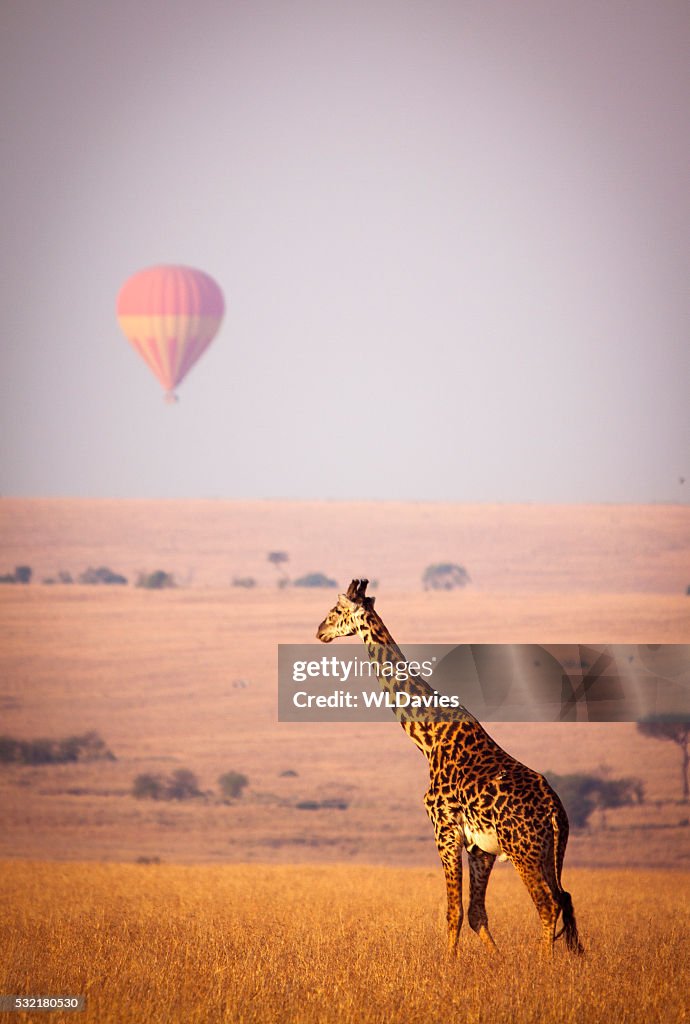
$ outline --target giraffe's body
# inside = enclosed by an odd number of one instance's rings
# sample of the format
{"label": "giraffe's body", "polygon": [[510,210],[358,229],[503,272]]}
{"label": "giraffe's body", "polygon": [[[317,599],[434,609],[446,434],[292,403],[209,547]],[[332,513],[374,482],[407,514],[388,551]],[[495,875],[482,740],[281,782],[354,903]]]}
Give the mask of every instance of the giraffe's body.
{"label": "giraffe's body", "polygon": [[[486,886],[496,858],[511,860],[530,893],[541,919],[543,950],[551,952],[559,916],[563,918],[562,932],[571,951],[582,952],[570,896],[561,886],[561,873],[569,829],[568,819],[561,802],[544,777],[514,759],[495,742],[472,715],[463,709],[457,720],[420,722],[399,714],[403,728],[429,761],[430,785],[424,798],[446,877],[448,935],[450,950],[455,951],[463,918],[461,850],[465,847],[469,861],[470,881],[469,924],[492,950],[495,946],[489,930],[485,904]],[[365,596],[367,580],[355,580],[318,628],[317,637],[327,643],[339,636],[359,635],[368,648],[370,659],[379,663],[402,660],[402,654],[373,606],[373,599]],[[433,692],[425,681],[411,673],[405,678],[381,678],[384,688],[428,696]]]}

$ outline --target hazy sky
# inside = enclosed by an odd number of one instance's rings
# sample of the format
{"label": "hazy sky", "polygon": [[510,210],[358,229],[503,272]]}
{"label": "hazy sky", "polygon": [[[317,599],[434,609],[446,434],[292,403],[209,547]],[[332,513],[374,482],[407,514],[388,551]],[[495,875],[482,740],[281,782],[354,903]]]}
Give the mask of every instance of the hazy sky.
{"label": "hazy sky", "polygon": [[[312,0],[2,0],[0,20],[3,125],[1,494],[38,496],[391,498],[478,501],[690,501],[689,197],[690,8],[685,0],[488,0],[342,1]],[[179,405],[165,406],[160,386],[120,333],[114,310],[117,291],[132,271],[161,262],[191,264],[211,273],[225,291],[227,312],[219,337],[179,389]]]}

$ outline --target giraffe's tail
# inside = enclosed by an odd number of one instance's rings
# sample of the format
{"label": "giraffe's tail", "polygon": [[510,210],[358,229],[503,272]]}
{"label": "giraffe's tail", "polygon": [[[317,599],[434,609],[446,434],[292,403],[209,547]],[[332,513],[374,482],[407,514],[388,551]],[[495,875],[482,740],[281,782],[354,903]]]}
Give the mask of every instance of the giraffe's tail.
{"label": "giraffe's tail", "polygon": [[553,895],[559,905],[562,918],[562,926],[559,932],[554,935],[554,941],[563,936],[567,947],[569,951],[579,954],[584,953],[584,948],[580,942],[574,910],[570,893],[563,889],[561,882],[561,874],[563,861],[568,835],[568,828],[567,817],[564,823],[565,827],[561,828],[559,821],[559,816],[556,811],[552,816],[554,847],[554,878]]}
{"label": "giraffe's tail", "polygon": [[554,937],[554,941],[562,936],[565,938],[566,947],[572,952],[578,954],[584,953],[584,948],[579,938],[576,920],[570,894],[566,890],[561,890],[559,897],[559,901],[563,923],[561,929]]}

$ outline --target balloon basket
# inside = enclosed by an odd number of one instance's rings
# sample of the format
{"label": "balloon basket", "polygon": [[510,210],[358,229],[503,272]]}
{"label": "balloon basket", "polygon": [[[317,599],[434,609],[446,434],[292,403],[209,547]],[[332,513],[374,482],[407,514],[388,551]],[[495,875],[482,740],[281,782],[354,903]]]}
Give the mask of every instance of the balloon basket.
{"label": "balloon basket", "polygon": [[172,405],[176,404],[179,400],[177,395],[172,391],[167,391],[164,396],[164,400],[167,404]]}

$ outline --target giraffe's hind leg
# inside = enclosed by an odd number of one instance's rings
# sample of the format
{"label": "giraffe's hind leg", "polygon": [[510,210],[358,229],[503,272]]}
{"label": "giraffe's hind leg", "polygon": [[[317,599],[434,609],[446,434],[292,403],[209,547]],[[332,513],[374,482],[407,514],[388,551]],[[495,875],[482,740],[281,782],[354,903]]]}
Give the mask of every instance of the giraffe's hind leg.
{"label": "giraffe's hind leg", "polygon": [[551,887],[542,870],[536,865],[514,861],[515,867],[523,882],[527,888],[538,912],[542,928],[541,952],[544,957],[552,957],[556,925],[560,911],[560,906],[552,891]]}
{"label": "giraffe's hind leg", "polygon": [[470,879],[470,899],[468,913],[468,921],[470,926],[479,936],[492,953],[497,952],[497,948],[488,926],[488,918],[485,905],[485,897],[488,880],[496,859],[495,854],[488,853],[475,846],[468,850]]}
{"label": "giraffe's hind leg", "polygon": [[462,847],[459,831],[452,810],[433,790],[429,790],[425,796],[425,806],[433,825],[437,847],[443,865],[446,883],[447,901],[448,948],[451,955],[456,953],[459,936],[463,918],[462,893],[462,864],[461,855]]}

